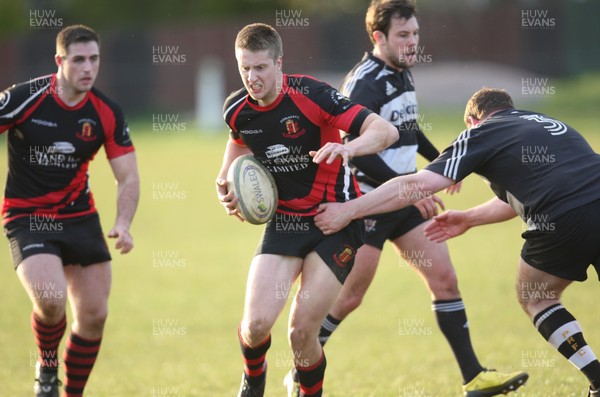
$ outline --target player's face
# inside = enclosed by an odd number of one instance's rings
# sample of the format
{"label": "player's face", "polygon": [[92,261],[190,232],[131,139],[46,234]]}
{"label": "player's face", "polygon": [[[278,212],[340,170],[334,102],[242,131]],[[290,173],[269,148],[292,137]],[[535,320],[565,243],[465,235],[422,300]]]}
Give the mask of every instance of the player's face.
{"label": "player's face", "polygon": [[274,60],[267,49],[255,52],[248,50],[236,48],[236,57],[241,78],[246,89],[251,97],[255,100],[262,106],[267,106],[274,102],[278,95],[281,89],[282,78],[281,73],[281,57]]}
{"label": "player's face", "polygon": [[90,90],[93,86],[98,73],[100,61],[98,43],[94,41],[69,44],[66,56],[57,56],[57,61],[62,80],[75,94],[86,92]]}
{"label": "player's face", "polygon": [[410,68],[415,65],[417,58],[417,53],[419,41],[419,25],[417,20],[414,16],[408,19],[404,18],[392,18],[391,25],[387,37],[383,36],[380,46],[380,55],[387,64],[395,68],[400,69]]}

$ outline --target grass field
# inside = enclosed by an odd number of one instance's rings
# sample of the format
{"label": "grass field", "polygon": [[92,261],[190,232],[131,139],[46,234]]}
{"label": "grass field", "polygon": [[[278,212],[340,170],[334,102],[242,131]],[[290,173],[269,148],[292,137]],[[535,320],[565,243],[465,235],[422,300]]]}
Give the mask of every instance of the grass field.
{"label": "grass field", "polygon": [[[133,127],[142,178],[141,203],[132,231],[137,247],[126,257],[114,252],[113,281],[110,314],[100,356],[87,388],[87,397],[182,396],[233,396],[237,393],[242,367],[236,332],[241,313],[248,265],[262,228],[240,223],[226,215],[215,197],[214,178],[220,165],[226,134],[207,136],[190,129],[177,133],[155,133],[148,124]],[[428,294],[418,277],[387,248],[374,282],[361,308],[345,321],[327,345],[328,366],[325,387],[325,396],[440,397],[461,395],[460,375],[450,350],[436,325]],[[503,224],[485,227],[448,242],[469,317],[474,345],[483,365],[501,370],[526,370],[532,376],[519,397],[558,397],[583,396],[586,379],[542,340],[518,305],[514,290],[514,277],[521,244],[521,221],[513,220]],[[1,309],[0,322],[0,396],[31,396],[35,349],[29,324],[30,304],[13,271],[7,249],[0,250]],[[593,303],[599,292],[594,273],[589,281],[570,287],[563,300],[581,323],[589,343],[600,353],[600,320]],[[286,341],[287,309],[273,329],[273,343],[268,356],[269,372],[266,396],[284,396],[281,381],[293,362]],[[115,213],[115,185],[102,151],[91,168],[91,183],[105,230],[110,229]],[[443,197],[449,208],[466,208],[492,197],[490,189],[476,176],[470,176],[459,196]],[[426,118],[432,125],[431,139],[441,148],[461,131],[461,112],[449,116]],[[584,132],[596,150],[600,152],[599,114],[591,113],[586,117],[553,113]],[[5,175],[5,148],[1,148],[0,175]]]}

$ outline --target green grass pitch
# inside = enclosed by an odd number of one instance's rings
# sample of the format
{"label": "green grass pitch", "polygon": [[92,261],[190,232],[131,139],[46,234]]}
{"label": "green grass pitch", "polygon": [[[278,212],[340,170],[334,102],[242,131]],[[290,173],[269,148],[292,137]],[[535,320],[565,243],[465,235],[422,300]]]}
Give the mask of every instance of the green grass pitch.
{"label": "green grass pitch", "polygon": [[[236,332],[243,304],[246,273],[262,227],[243,224],[225,214],[215,197],[214,178],[220,165],[226,134],[205,136],[191,129],[176,133],[155,133],[146,124],[132,127],[141,173],[141,202],[132,230],[136,245],[133,252],[123,257],[113,250],[113,282],[109,317],[100,355],[85,394],[90,397],[183,396],[232,396],[237,393],[242,367]],[[326,396],[441,397],[461,395],[461,378],[451,352],[437,327],[430,306],[430,298],[420,279],[389,248],[385,249],[376,278],[362,306],[344,322],[326,346],[328,365],[324,387]],[[469,318],[473,343],[483,365],[505,371],[524,370],[531,374],[527,386],[519,392],[519,397],[558,397],[581,396],[586,386],[585,378],[543,341],[517,303],[514,287],[516,265],[521,243],[522,222],[514,220],[502,224],[484,227],[448,242]],[[29,323],[30,304],[13,271],[8,249],[0,250],[0,302],[0,396],[32,395],[35,349]],[[598,285],[591,271],[589,281],[571,286],[563,300],[580,321],[589,344],[600,353],[600,318],[592,300],[598,296]],[[283,396],[282,379],[293,363],[286,336],[287,309],[273,329],[273,343],[268,356],[269,366],[266,396]],[[91,166],[91,184],[105,231],[111,227],[115,214],[115,184],[102,151]],[[469,176],[459,196],[442,196],[448,208],[465,208],[491,198],[492,192],[478,176]],[[440,149],[461,131],[461,113],[427,119],[433,128],[429,136]],[[598,114],[591,114],[586,118],[557,115],[581,130],[599,152]],[[0,176],[6,174],[6,139],[1,140]]]}

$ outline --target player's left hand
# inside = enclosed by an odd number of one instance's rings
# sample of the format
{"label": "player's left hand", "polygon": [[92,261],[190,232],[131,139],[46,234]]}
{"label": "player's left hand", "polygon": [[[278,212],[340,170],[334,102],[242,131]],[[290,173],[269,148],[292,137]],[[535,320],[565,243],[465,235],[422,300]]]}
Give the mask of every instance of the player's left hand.
{"label": "player's left hand", "polygon": [[309,154],[313,158],[313,162],[318,164],[326,159],[326,164],[331,164],[337,157],[341,157],[344,166],[348,165],[348,161],[352,156],[348,147],[340,143],[328,142],[322,147],[317,151],[310,151]]}
{"label": "player's left hand", "polygon": [[115,248],[120,251],[121,254],[125,254],[131,251],[134,246],[133,239],[127,228],[119,226],[115,226],[109,231],[108,236],[110,238],[116,238]]}
{"label": "player's left hand", "polygon": [[438,196],[434,195],[430,195],[418,201],[413,204],[420,212],[424,219],[431,219],[438,214],[438,205],[443,210],[445,210],[445,206],[442,200]]}
{"label": "player's left hand", "polygon": [[435,217],[432,222],[427,225],[424,230],[425,237],[434,242],[440,243],[457,236],[461,235],[467,231],[470,227],[467,221],[467,217],[464,211],[454,210],[450,210]]}
{"label": "player's left hand", "polygon": [[343,203],[330,203],[321,203],[317,209],[318,213],[314,218],[315,224],[325,235],[330,235],[340,230],[349,224],[353,219],[352,215],[345,207]]}

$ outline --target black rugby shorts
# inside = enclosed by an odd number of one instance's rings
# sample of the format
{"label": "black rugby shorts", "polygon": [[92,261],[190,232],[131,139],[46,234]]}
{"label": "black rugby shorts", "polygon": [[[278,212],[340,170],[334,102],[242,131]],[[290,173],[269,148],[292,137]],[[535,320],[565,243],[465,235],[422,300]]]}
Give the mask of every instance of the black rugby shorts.
{"label": "black rugby shorts", "polygon": [[364,243],[364,222],[356,219],[343,229],[331,235],[324,235],[314,223],[314,216],[301,216],[276,213],[274,217],[267,223],[261,240],[255,254],[270,254],[305,258],[310,252],[315,251],[336,276],[342,285],[353,267],[357,250]]}
{"label": "black rugby shorts", "polygon": [[571,210],[553,220],[540,224],[538,230],[529,230],[523,233],[522,237],[526,239],[521,252],[522,259],[531,266],[548,273],[568,280],[583,281],[587,279],[587,270],[590,265],[594,266],[600,280],[600,199]]}
{"label": "black rugby shorts", "polygon": [[392,241],[402,236],[421,224],[429,220],[424,219],[420,212],[416,207],[412,205],[408,207],[388,213],[373,215],[364,218],[366,233],[365,243],[377,248],[382,249],[386,240]]}
{"label": "black rugby shorts", "polygon": [[68,218],[57,218],[52,215],[32,215],[15,219],[5,225],[4,230],[8,239],[15,269],[24,259],[37,254],[52,254],[61,258],[64,265],[78,264],[84,266],[112,260],[102,230],[98,214],[96,213],[80,217]]}

